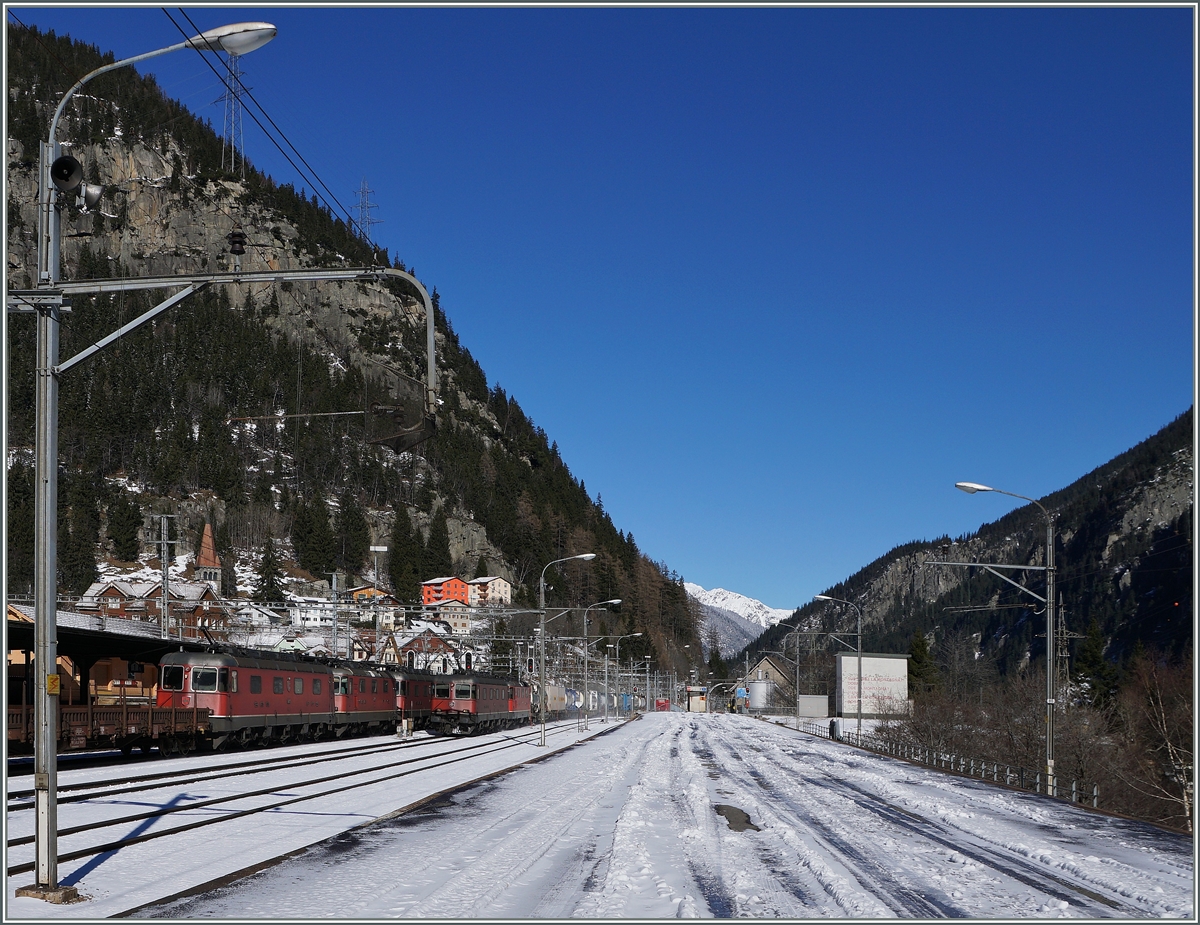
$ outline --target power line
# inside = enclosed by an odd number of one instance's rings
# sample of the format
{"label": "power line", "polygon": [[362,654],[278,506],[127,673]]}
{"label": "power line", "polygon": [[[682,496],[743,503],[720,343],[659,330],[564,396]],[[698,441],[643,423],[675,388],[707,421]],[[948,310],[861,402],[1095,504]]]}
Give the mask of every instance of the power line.
{"label": "power line", "polygon": [[[307,181],[315,186],[319,185],[338,208],[352,227],[359,228],[359,232],[370,244],[370,239],[354,220],[347,209],[336,197],[287,136],[279,127],[250,91],[245,87],[244,93],[253,103],[310,172],[311,178],[305,175],[252,111],[251,117],[263,132],[272,142],[292,167]],[[163,11],[184,37],[188,34],[177,24],[165,7]],[[199,35],[199,30],[184,10],[180,9],[180,13]],[[221,78],[227,88],[232,89],[229,84],[207,59],[203,59]],[[202,52],[197,50],[203,58]]]}

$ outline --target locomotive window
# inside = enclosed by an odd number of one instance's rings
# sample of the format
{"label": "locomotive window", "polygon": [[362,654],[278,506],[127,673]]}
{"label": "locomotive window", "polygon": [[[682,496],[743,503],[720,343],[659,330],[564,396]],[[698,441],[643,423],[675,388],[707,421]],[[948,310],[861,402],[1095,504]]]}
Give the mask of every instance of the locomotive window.
{"label": "locomotive window", "polygon": [[358,688],[359,693],[365,693],[365,678],[360,678]]}
{"label": "locomotive window", "polygon": [[294,683],[294,689],[296,694],[303,694],[303,678],[296,677]]}
{"label": "locomotive window", "polygon": [[343,676],[339,676],[334,678],[334,693],[337,695],[347,695],[350,691],[349,682],[349,678]]}
{"label": "locomotive window", "polygon": [[229,692],[229,668],[220,668],[218,671],[218,690],[221,692]]}
{"label": "locomotive window", "polygon": [[197,668],[193,670],[192,683],[192,690],[202,692],[206,691],[211,692],[217,690],[217,668]]}
{"label": "locomotive window", "polygon": [[396,691],[403,694],[407,694],[407,680],[400,680],[396,682]]}
{"label": "locomotive window", "polygon": [[234,693],[238,693],[238,674],[236,670],[231,672],[230,686],[230,690]]}
{"label": "locomotive window", "polygon": [[260,694],[262,690],[262,677],[259,675],[250,675],[250,694]]}
{"label": "locomotive window", "polygon": [[371,693],[373,694],[377,693],[377,679],[372,677],[371,682]]}
{"label": "locomotive window", "polygon": [[179,665],[166,665],[162,667],[161,676],[161,688],[165,690],[183,690],[183,667]]}
{"label": "locomotive window", "polygon": [[320,678],[314,678],[312,682],[312,693],[316,695],[320,694],[322,690],[322,684]]}
{"label": "locomotive window", "polygon": [[447,682],[435,682],[433,686],[433,696],[439,698],[449,698],[451,685]]}
{"label": "locomotive window", "polygon": [[277,676],[272,679],[273,683],[272,685],[273,693],[278,694],[284,693],[284,681],[282,677]]}
{"label": "locomotive window", "polygon": [[471,683],[455,683],[455,699],[471,699],[473,695]]}

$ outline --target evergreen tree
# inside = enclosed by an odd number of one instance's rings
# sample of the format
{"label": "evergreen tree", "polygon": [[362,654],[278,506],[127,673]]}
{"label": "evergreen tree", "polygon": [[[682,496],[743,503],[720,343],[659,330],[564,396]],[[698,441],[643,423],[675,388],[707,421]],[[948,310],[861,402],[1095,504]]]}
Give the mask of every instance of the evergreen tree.
{"label": "evergreen tree", "polygon": [[8,591],[15,593],[31,593],[34,576],[34,490],[33,471],[30,467],[15,465],[8,471],[7,490],[7,537],[6,560]]}
{"label": "evergreen tree", "polygon": [[140,506],[126,494],[122,493],[121,497],[108,508],[108,535],[113,545],[113,554],[119,560],[130,562],[136,561],[140,552],[140,535],[143,524],[143,518]]}
{"label": "evergreen tree", "polygon": [[341,498],[335,524],[336,544],[338,552],[337,564],[348,572],[358,572],[367,558],[370,547],[370,530],[364,513],[351,492],[344,492]]}
{"label": "evergreen tree", "polygon": [[418,536],[415,536],[406,507],[398,503],[391,537],[388,570],[393,592],[399,601],[410,602],[418,600],[420,595],[420,586],[419,569],[423,550]]}
{"label": "evergreen tree", "polygon": [[908,692],[910,698],[915,698],[938,687],[938,672],[933,660],[925,634],[915,631],[909,645]]}
{"label": "evergreen tree", "polygon": [[723,678],[728,676],[728,669],[726,661],[722,657],[719,646],[713,644],[710,648],[709,656],[707,666],[708,672],[715,678]]}
{"label": "evergreen tree", "polygon": [[488,571],[487,572],[488,565],[485,557],[481,555],[479,558],[475,568],[473,578],[479,578],[490,577]]}
{"label": "evergreen tree", "polygon": [[259,602],[281,602],[285,600],[279,564],[272,534],[268,531],[262,550],[262,556],[258,573],[258,584],[252,596],[253,600]]}
{"label": "evergreen tree", "polygon": [[303,515],[298,511],[293,526],[293,542],[296,549],[297,561],[301,568],[315,575],[329,575],[337,566],[337,543],[329,520],[327,507],[322,499],[318,496],[307,503],[301,502],[299,506],[303,509]]}
{"label": "evergreen tree", "polygon": [[238,592],[236,576],[236,554],[233,546],[227,520],[217,528],[214,537],[214,543],[217,554],[221,561],[221,597],[228,599],[236,598]]}
{"label": "evergreen tree", "polygon": [[91,584],[98,579],[95,555],[95,544],[88,541],[85,528],[78,526],[73,527],[70,521],[61,519],[58,530],[58,559],[60,584],[67,593],[73,595],[83,595]]}
{"label": "evergreen tree", "polygon": [[448,577],[452,575],[453,562],[450,550],[447,519],[443,508],[439,508],[431,522],[428,539],[425,545],[425,553],[422,559],[422,580],[426,581],[438,577]]}
{"label": "evergreen tree", "polygon": [[1104,658],[1105,639],[1098,620],[1093,618],[1089,625],[1086,637],[1081,644],[1075,659],[1073,676],[1075,681],[1086,688],[1084,695],[1085,700],[1095,707],[1102,707],[1108,704],[1117,690],[1118,673],[1116,667]]}

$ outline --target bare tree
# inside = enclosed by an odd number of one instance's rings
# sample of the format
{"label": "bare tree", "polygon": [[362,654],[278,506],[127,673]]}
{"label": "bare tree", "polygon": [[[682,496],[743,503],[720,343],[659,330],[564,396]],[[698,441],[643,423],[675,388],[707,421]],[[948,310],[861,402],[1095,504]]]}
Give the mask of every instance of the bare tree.
{"label": "bare tree", "polygon": [[1182,663],[1172,665],[1148,655],[1136,656],[1130,667],[1129,679],[1120,696],[1118,709],[1127,741],[1132,747],[1125,751],[1129,761],[1116,773],[1129,788],[1157,804],[1157,818],[1163,823],[1180,824],[1192,831],[1194,773],[1193,768],[1194,713],[1192,683],[1192,657],[1190,652]]}

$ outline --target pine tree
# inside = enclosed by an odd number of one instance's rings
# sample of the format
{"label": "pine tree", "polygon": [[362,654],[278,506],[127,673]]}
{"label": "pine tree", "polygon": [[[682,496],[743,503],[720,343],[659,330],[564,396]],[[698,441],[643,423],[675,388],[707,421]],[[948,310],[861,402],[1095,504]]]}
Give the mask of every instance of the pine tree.
{"label": "pine tree", "polygon": [[339,566],[349,572],[357,572],[366,560],[370,547],[370,530],[363,512],[356,500],[350,492],[345,492],[341,498],[335,525],[336,543],[338,552],[337,561]]}
{"label": "pine tree", "polygon": [[328,512],[324,501],[318,496],[308,502],[298,499],[292,527],[292,536],[297,562],[301,568],[315,575],[327,575],[337,567],[337,542],[329,522]]}
{"label": "pine tree", "polygon": [[450,550],[447,519],[443,508],[439,508],[431,522],[428,539],[425,545],[425,553],[422,559],[422,580],[429,580],[436,577],[447,577],[452,574],[453,562]]}
{"label": "pine tree", "polygon": [[420,594],[419,568],[422,550],[419,538],[415,536],[406,507],[398,503],[391,537],[388,569],[393,591],[398,600],[409,602],[416,601]]}
{"label": "pine tree", "polygon": [[915,632],[910,642],[909,652],[910,656],[908,668],[908,692],[910,698],[915,698],[938,687],[938,671],[933,661],[925,634]]}
{"label": "pine tree", "polygon": [[262,549],[262,556],[258,573],[258,584],[252,596],[253,600],[259,602],[283,602],[285,599],[277,554],[275,548],[273,538],[269,530]]}
{"label": "pine tree", "polygon": [[479,558],[475,568],[473,578],[479,578],[490,577],[487,570],[488,565],[485,557],[481,555]]}
{"label": "pine tree", "polygon": [[34,490],[33,471],[30,467],[15,465],[8,471],[7,492],[7,537],[6,560],[8,591],[17,593],[31,593],[34,576]]}
{"label": "pine tree", "polygon": [[236,554],[233,546],[227,520],[217,528],[214,537],[214,543],[217,554],[221,561],[221,597],[228,599],[236,598],[238,592],[236,576]]}
{"label": "pine tree", "polygon": [[113,554],[119,560],[130,562],[137,560],[140,550],[139,538],[143,523],[141,507],[123,492],[121,497],[108,508],[108,535],[113,545]]}
{"label": "pine tree", "polygon": [[1081,644],[1075,658],[1073,675],[1076,682],[1086,687],[1085,698],[1092,706],[1103,707],[1108,703],[1117,690],[1118,669],[1104,658],[1105,639],[1098,620],[1093,618],[1089,625],[1086,637]]}
{"label": "pine tree", "polygon": [[85,528],[77,527],[73,528],[69,521],[64,520],[59,523],[58,538],[58,560],[61,584],[68,594],[83,595],[91,584],[97,580],[98,574],[95,557],[95,544],[87,540]]}

